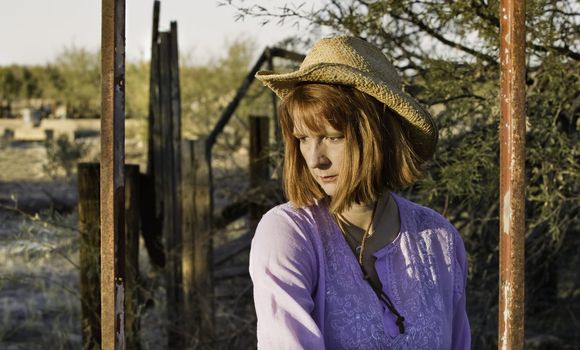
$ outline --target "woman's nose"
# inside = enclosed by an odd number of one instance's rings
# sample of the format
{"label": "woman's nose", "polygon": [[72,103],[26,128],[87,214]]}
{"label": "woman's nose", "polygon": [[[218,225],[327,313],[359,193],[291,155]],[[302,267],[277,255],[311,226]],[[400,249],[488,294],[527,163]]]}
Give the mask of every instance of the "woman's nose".
{"label": "woman's nose", "polygon": [[324,145],[320,143],[315,143],[313,142],[308,149],[305,156],[306,163],[309,168],[322,168],[329,165],[330,161],[326,156],[325,152]]}

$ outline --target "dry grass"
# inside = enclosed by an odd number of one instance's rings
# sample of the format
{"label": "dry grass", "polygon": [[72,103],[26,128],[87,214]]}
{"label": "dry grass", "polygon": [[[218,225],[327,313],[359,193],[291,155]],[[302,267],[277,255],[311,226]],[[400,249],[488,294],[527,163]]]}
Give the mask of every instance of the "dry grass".
{"label": "dry grass", "polygon": [[[0,349],[13,349],[75,349],[82,348],[80,311],[79,240],[76,209],[77,195],[76,177],[50,177],[42,166],[47,163],[44,141],[32,141],[44,136],[43,128],[59,128],[54,138],[61,134],[74,135],[74,129],[90,133],[98,129],[98,120],[65,121],[44,121],[39,130],[13,120],[0,120],[0,136],[7,127],[15,130],[16,143],[0,145],[0,244]],[[220,348],[227,349],[255,348],[255,319],[251,297],[251,283],[247,276],[219,282],[216,286],[216,319],[218,323]],[[152,267],[141,241],[140,252],[140,271],[142,279],[141,344],[143,349],[161,349],[167,342],[167,322],[165,318],[165,277],[162,271]],[[234,194],[247,186],[245,176],[240,170],[247,167],[247,155],[238,153],[228,159],[216,157],[216,177],[225,183],[217,192],[217,205],[221,206]],[[143,172],[146,165],[143,124],[133,123],[126,130],[126,159],[128,163],[139,164]],[[247,231],[246,220],[240,220],[216,236],[217,245]],[[88,144],[89,152],[81,161],[98,161],[100,146],[98,136],[76,140]],[[247,265],[247,257],[242,254],[232,264]],[[235,168],[235,171],[223,171],[225,167]]]}
{"label": "dry grass", "polygon": [[[40,128],[33,128],[19,120],[0,119],[0,135],[4,134],[4,129],[9,128],[15,131],[15,142],[0,143],[0,267],[0,349],[7,349],[75,349],[82,348],[80,313],[79,274],[79,237],[77,229],[78,218],[76,212],[77,192],[75,175],[69,178],[49,176],[43,169],[47,161],[43,130],[53,128],[56,136],[66,133],[72,141],[75,130],[90,135],[98,135],[99,120],[44,120]],[[159,349],[163,343],[162,328],[159,324],[162,303],[154,303],[152,307],[142,310],[144,322],[143,349]],[[126,132],[128,137],[126,145],[127,162],[140,165],[143,169],[145,162],[142,122],[129,121]],[[90,151],[81,161],[98,161],[100,146],[98,136],[76,140],[86,144]],[[141,254],[142,271],[147,279],[154,280],[159,273],[151,271],[146,254]],[[150,281],[150,293],[147,298],[162,300],[163,288]]]}

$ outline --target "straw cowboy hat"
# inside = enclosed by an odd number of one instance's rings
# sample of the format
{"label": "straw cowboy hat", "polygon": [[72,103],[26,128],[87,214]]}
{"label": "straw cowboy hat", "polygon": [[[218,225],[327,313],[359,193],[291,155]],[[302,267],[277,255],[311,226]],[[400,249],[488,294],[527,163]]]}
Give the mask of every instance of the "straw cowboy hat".
{"label": "straw cowboy hat", "polygon": [[410,141],[414,150],[422,159],[427,160],[433,155],[438,137],[437,128],[429,112],[424,108],[411,96],[403,91],[401,81],[396,69],[379,49],[362,39],[346,36],[338,36],[319,40],[312,48],[297,71],[280,74],[269,71],[259,71],[255,77],[272,90],[282,99],[299,83],[308,82],[347,85],[355,88],[377,99],[399,115],[409,128],[410,132]]}

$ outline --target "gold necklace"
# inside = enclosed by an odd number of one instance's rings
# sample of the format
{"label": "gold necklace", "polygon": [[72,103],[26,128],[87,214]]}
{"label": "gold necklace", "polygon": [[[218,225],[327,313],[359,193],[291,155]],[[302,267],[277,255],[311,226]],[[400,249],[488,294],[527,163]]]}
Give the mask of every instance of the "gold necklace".
{"label": "gold necklace", "polygon": [[[358,253],[358,261],[361,266],[363,266],[364,251],[367,238],[372,235],[371,230],[372,225],[378,204],[378,199],[374,204],[370,222],[364,233],[361,241],[355,249],[355,252]],[[334,216],[340,229],[343,234],[348,241],[348,235],[358,244],[358,240],[349,234],[348,230],[343,227],[343,220],[337,215]]]}

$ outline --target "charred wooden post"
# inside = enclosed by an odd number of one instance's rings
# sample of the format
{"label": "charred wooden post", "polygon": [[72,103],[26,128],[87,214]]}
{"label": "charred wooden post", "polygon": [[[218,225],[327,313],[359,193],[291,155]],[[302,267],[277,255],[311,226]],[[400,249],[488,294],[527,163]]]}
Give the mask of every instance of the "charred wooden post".
{"label": "charred wooden post", "polygon": [[150,69],[149,92],[148,119],[148,142],[147,165],[147,169],[146,173],[151,176],[154,172],[154,164],[155,160],[154,153],[154,130],[155,120],[154,118],[158,103],[158,67],[158,33],[160,9],[160,4],[159,0],[155,0],[153,10],[153,20],[152,31],[151,52]]}
{"label": "charred wooden post", "polygon": [[165,255],[162,240],[162,199],[163,187],[161,147],[161,121],[159,56],[159,26],[160,2],[155,0],[153,11],[153,21],[151,49],[150,77],[149,94],[148,139],[147,172],[140,177],[143,185],[141,192],[142,197],[141,206],[141,225],[144,242],[152,263],[157,267],[164,268],[165,264]]}
{"label": "charred wooden post", "polygon": [[141,193],[139,165],[125,165],[125,219],[126,224],[125,228],[126,238],[126,278],[125,309],[126,313],[125,322],[126,348],[138,350],[141,348],[139,337],[139,313],[138,309],[139,305],[139,259],[140,205],[140,191]]}
{"label": "charred wooden post", "polygon": [[173,244],[177,253],[174,265],[174,271],[177,285],[181,287],[181,205],[182,198],[181,179],[181,109],[179,69],[179,58],[177,34],[177,23],[173,21],[170,25],[169,46],[169,70],[171,86],[170,92],[171,122],[171,145],[172,167],[171,171],[173,188],[172,189],[172,200],[174,229],[173,234]]}
{"label": "charred wooden post", "polygon": [[102,44],[101,49],[102,91],[101,124],[100,212],[101,220],[101,316],[102,350],[125,349],[124,321],[125,317],[124,301],[125,289],[125,242],[124,197],[125,193],[124,169],[125,77],[125,0],[102,0]]}
{"label": "charred wooden post", "polygon": [[148,164],[147,173],[151,176],[154,187],[153,195],[152,199],[155,206],[155,217],[158,221],[162,220],[163,204],[163,199],[161,194],[163,193],[163,175],[162,152],[163,147],[162,140],[162,121],[161,100],[160,51],[160,35],[158,30],[159,24],[160,6],[159,1],[155,1],[154,5],[153,16],[152,45],[151,50],[150,81],[149,118],[149,137]]}
{"label": "charred wooden post", "polygon": [[211,221],[213,211],[212,192],[211,188],[212,184],[211,164],[208,139],[202,138],[195,141],[193,147],[194,186],[195,190],[194,195],[193,243],[194,257],[193,269],[194,273],[194,284],[196,291],[196,305],[195,309],[199,310],[197,314],[198,319],[199,339],[202,348],[211,348],[215,334],[215,317],[214,312],[215,308],[214,297],[213,270],[213,242]]}
{"label": "charred wooden post", "polygon": [[[269,161],[267,152],[269,144],[269,117],[250,116],[250,167],[249,171],[250,181],[250,187],[255,188],[265,183],[269,180]],[[251,227],[255,226],[267,208],[263,203],[263,199],[259,198],[252,198],[250,206],[250,215]]]}
{"label": "charred wooden post", "polygon": [[181,239],[180,218],[181,214],[180,165],[180,144],[181,140],[180,127],[180,111],[177,46],[177,29],[175,23],[172,23],[172,31],[160,33],[159,47],[160,67],[161,134],[162,144],[162,154],[161,161],[163,172],[163,233],[166,252],[167,306],[169,333],[169,348],[182,348],[184,343],[183,316],[183,297],[181,291]]}
{"label": "charred wooden post", "polygon": [[172,349],[180,349],[182,345],[182,334],[178,317],[179,311],[178,282],[176,281],[175,268],[176,254],[173,234],[175,229],[173,218],[173,195],[172,191],[174,187],[172,169],[173,169],[172,138],[171,93],[171,81],[169,61],[169,49],[170,37],[168,32],[160,32],[159,37],[160,86],[161,138],[161,150],[160,161],[162,169],[163,189],[158,194],[162,196],[163,212],[163,232],[166,262],[165,266],[166,288],[166,308],[168,324],[168,346]]}
{"label": "charred wooden post", "polygon": [[500,254],[499,330],[498,349],[524,349],[524,296],[525,236],[525,189],[524,185],[525,167],[525,28],[525,1],[511,0],[500,0],[500,62],[501,66],[500,91],[500,108],[501,112],[500,129]]}
{"label": "charred wooden post", "polygon": [[96,163],[78,163],[78,208],[80,243],[80,280],[82,349],[89,350],[100,348],[101,338],[100,314],[101,310],[100,293],[100,257],[99,253],[100,239],[99,221],[100,209],[100,195],[99,174],[100,165]]}
{"label": "charred wooden post", "polygon": [[183,327],[184,314],[183,305],[181,261],[182,238],[181,231],[181,203],[182,199],[181,180],[181,109],[179,71],[179,58],[177,34],[177,22],[170,22],[170,30],[168,38],[168,63],[170,84],[169,95],[171,125],[169,143],[169,156],[172,157],[170,172],[172,178],[170,182],[172,187],[169,193],[171,197],[164,200],[168,201],[171,200],[172,215],[173,229],[165,236],[170,238],[167,244],[173,253],[173,259],[169,261],[168,267],[173,280],[172,285],[174,289],[174,297],[177,303],[175,310],[175,322],[179,327],[174,328],[181,334],[175,344],[184,344],[187,331]]}
{"label": "charred wooden post", "polygon": [[207,157],[207,143],[205,137],[194,141],[186,140],[182,141],[181,181],[182,185],[182,280],[184,304],[184,328],[186,332],[185,348],[195,348],[197,344],[202,348],[211,348],[214,334],[213,260],[213,243],[211,233],[211,219],[212,207],[210,185],[211,181],[209,163]]}
{"label": "charred wooden post", "polygon": [[181,264],[183,293],[184,327],[186,331],[185,344],[186,349],[195,347],[199,329],[199,308],[197,305],[197,299],[194,268],[195,264],[195,258],[194,254],[195,250],[194,241],[195,228],[194,224],[195,216],[195,188],[194,147],[194,141],[188,140],[183,140],[181,145],[182,155],[181,163],[182,213],[182,241]]}

